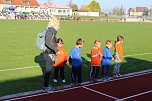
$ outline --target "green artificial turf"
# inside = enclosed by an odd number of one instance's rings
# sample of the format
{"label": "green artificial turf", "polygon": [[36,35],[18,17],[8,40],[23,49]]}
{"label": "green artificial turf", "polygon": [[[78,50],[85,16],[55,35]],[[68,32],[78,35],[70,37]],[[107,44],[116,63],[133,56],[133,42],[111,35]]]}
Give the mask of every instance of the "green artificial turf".
{"label": "green artificial turf", "polygon": [[[34,90],[41,89],[43,85],[43,77],[42,68],[45,68],[41,65],[45,65],[43,55],[37,50],[35,45],[37,33],[42,30],[46,28],[48,21],[37,21],[15,20],[0,20],[0,70],[5,70],[9,69],[22,68],[26,67],[37,66],[29,69],[14,70],[6,71],[0,71],[0,96],[22,92]],[[64,45],[69,55],[71,49],[75,46],[75,42],[78,38],[82,38],[86,41],[82,49],[83,63],[83,81],[87,81],[89,77],[90,61],[89,63],[90,58],[89,55],[95,39],[101,40],[102,44],[102,50],[105,46],[105,41],[110,40],[114,41],[118,35],[124,36],[125,40],[123,44],[124,55],[133,55],[125,58],[123,62],[121,70],[121,74],[123,74],[150,69],[152,69],[152,24],[146,23],[121,23],[117,22],[113,23],[107,22],[61,22],[61,27],[58,33],[57,32],[57,37],[63,37]],[[64,84],[70,84],[71,82],[70,74],[72,69],[66,64],[66,70],[65,74],[67,83]],[[59,86],[64,85],[60,80],[58,84],[53,83],[51,77],[50,82],[53,86]],[[112,74],[112,71],[114,63],[113,61],[112,63],[110,75]],[[133,54],[142,54],[136,56]],[[148,54],[143,54],[144,53],[150,53]],[[111,50],[113,53],[113,48]],[[99,79],[101,76],[99,74]]]}

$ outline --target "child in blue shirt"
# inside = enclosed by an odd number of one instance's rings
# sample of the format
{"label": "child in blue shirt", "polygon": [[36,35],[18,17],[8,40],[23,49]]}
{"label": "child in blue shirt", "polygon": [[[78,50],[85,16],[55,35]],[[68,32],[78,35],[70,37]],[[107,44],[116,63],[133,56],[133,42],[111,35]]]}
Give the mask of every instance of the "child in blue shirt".
{"label": "child in blue shirt", "polygon": [[111,40],[107,40],[106,42],[106,46],[103,50],[103,54],[102,63],[102,79],[103,81],[108,80],[108,75],[110,67],[111,61],[113,58],[112,53],[111,55],[110,49],[112,46],[112,41]]}
{"label": "child in blue shirt", "polygon": [[[73,86],[80,85],[82,81],[82,74],[81,76],[82,72],[82,60],[81,53],[82,49],[81,49],[83,45],[84,41],[80,38],[76,41],[76,46],[73,48],[72,49],[70,53],[70,58],[71,62],[70,60],[72,67],[72,72],[71,76],[72,80],[72,84]],[[78,77],[78,82],[77,80]]]}

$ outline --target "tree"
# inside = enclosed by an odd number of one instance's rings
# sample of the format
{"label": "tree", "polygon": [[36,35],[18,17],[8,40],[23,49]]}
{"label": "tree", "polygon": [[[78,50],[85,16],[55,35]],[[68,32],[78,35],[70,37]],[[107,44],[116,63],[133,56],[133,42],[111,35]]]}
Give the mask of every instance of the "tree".
{"label": "tree", "polygon": [[125,14],[125,11],[122,5],[120,9],[120,14],[121,16]]}
{"label": "tree", "polygon": [[80,9],[80,10],[84,10],[90,12],[91,10],[89,6],[87,4],[86,6],[82,6]]}
{"label": "tree", "polygon": [[88,6],[89,7],[91,12],[100,12],[100,7],[99,3],[94,0],[92,1],[91,2]]}
{"label": "tree", "polygon": [[72,11],[74,11],[78,10],[78,6],[72,2],[74,1],[72,0],[70,0],[67,5],[68,6],[72,8]]}
{"label": "tree", "polygon": [[151,6],[150,13],[151,18],[152,16],[152,8]]}
{"label": "tree", "polygon": [[152,16],[152,9],[150,9],[150,16]]}
{"label": "tree", "polygon": [[71,6],[72,10],[73,11],[77,11],[78,10],[78,6],[75,4],[74,4]]}
{"label": "tree", "polygon": [[113,7],[112,14],[118,16],[123,16],[125,13],[125,11],[121,5],[121,8],[115,7],[114,9]]}

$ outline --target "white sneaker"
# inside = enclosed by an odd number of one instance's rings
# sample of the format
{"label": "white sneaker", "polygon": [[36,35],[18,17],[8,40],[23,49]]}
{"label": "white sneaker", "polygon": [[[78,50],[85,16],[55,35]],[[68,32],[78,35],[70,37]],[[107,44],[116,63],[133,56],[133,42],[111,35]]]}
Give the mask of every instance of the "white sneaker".
{"label": "white sneaker", "polygon": [[64,80],[66,79],[62,80],[63,83],[67,82]]}
{"label": "white sneaker", "polygon": [[47,86],[49,87],[43,87],[43,92],[49,92],[47,93],[52,92],[54,91],[54,88],[51,86]]}
{"label": "white sneaker", "polygon": [[52,80],[56,83],[57,83],[57,80],[55,79]]}
{"label": "white sneaker", "polygon": [[118,75],[117,74],[113,74],[114,79],[115,78],[118,78]]}
{"label": "white sneaker", "polygon": [[118,74],[116,75],[119,77],[122,75]]}

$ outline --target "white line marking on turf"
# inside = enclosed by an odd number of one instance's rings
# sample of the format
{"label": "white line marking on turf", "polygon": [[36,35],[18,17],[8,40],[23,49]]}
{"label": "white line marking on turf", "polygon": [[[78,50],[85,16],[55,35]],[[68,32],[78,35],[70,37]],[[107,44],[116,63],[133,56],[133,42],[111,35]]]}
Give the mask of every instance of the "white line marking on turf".
{"label": "white line marking on turf", "polygon": [[17,33],[15,31],[7,30],[0,30],[3,32],[13,33]]}
{"label": "white line marking on turf", "polygon": [[[8,69],[0,70],[0,72],[12,71],[17,70],[28,69],[37,67],[41,67],[39,66],[31,66],[27,67],[23,67],[11,69]],[[124,57],[139,56],[152,54],[152,52],[148,52],[150,53],[144,53],[138,54],[126,55]],[[89,59],[89,61],[90,61],[90,60]]]}
{"label": "white line marking on turf", "polygon": [[150,93],[152,93],[152,90],[151,90],[149,91],[148,91],[134,95],[127,97],[121,99],[121,101],[123,101],[127,99],[133,98],[139,96]]}
{"label": "white line marking on turf", "polygon": [[26,67],[18,68],[10,69],[0,70],[0,72],[11,71],[17,70],[28,69],[39,67],[41,66],[28,66],[30,67]]}
{"label": "white line marking on turf", "polygon": [[138,56],[147,55],[152,54],[152,52],[148,52],[150,53],[145,53],[137,54],[127,55],[123,56],[125,57]]}
{"label": "white line marking on turf", "polygon": [[118,98],[105,94],[92,89],[88,88],[84,86],[81,87],[88,90],[99,94],[102,95],[109,97],[113,99],[118,100]]}
{"label": "white line marking on turf", "polygon": [[79,86],[77,87],[69,88],[61,90],[55,91],[54,91],[47,93],[36,94],[34,95],[21,97],[12,99],[4,100],[6,101],[10,101],[22,99],[28,98],[35,97],[43,95],[45,95],[49,94],[62,92],[74,89],[81,88],[81,86]]}
{"label": "white line marking on turf", "polygon": [[96,83],[92,84],[85,85],[87,88],[87,86],[91,86],[100,84],[109,82],[121,80],[130,78],[139,76],[152,73],[152,71],[148,71],[148,72],[137,74],[124,77],[110,80],[103,82]]}

